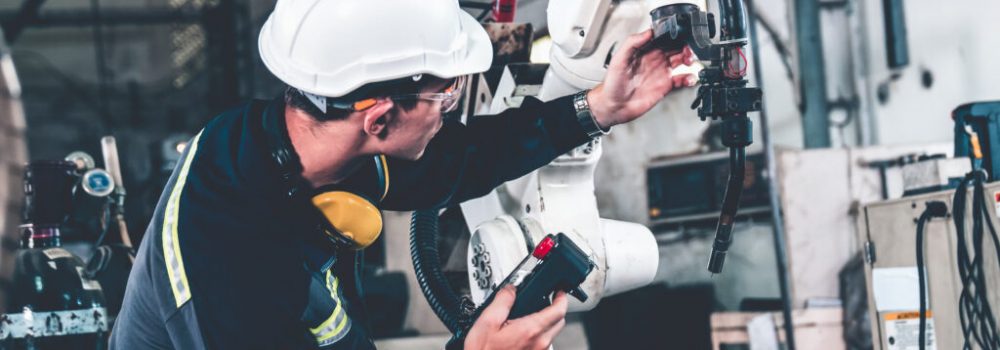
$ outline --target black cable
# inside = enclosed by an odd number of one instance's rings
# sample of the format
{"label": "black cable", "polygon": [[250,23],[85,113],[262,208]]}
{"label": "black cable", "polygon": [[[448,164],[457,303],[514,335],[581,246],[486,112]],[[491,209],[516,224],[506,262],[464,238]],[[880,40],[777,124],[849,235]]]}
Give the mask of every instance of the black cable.
{"label": "black cable", "polygon": [[927,308],[926,303],[926,296],[924,270],[923,251],[924,226],[926,221],[929,220],[929,206],[921,215],[917,223],[916,246],[916,259],[918,280],[919,300],[919,332],[918,345],[920,350],[925,350],[926,334],[926,318],[925,313]]}
{"label": "black cable", "polygon": [[978,321],[977,334],[977,339],[981,344],[984,349],[994,349],[996,344],[993,344],[995,323],[989,303],[988,299],[984,296],[986,290],[985,281],[985,273],[982,266],[983,262],[982,246],[983,234],[983,202],[977,199],[983,196],[982,179],[974,179],[973,204],[973,225],[972,240],[973,250],[975,254],[972,263],[974,279],[971,281],[976,295],[984,297],[974,299],[977,308],[975,316],[979,317],[973,321]]}
{"label": "black cable", "polygon": [[730,172],[715,237],[708,267],[709,271],[714,274],[721,273],[726,255],[732,242],[732,232],[742,193],[746,166],[745,147],[730,147]]}
{"label": "black cable", "polygon": [[947,206],[944,202],[938,201],[926,202],[926,208],[920,216],[917,223],[916,246],[916,259],[918,279],[919,298],[919,325],[919,349],[924,350],[926,345],[926,316],[927,308],[925,267],[923,253],[925,229],[925,225],[931,218],[938,217],[946,217],[948,210]]}
{"label": "black cable", "polygon": [[968,246],[966,241],[965,224],[966,218],[965,211],[967,190],[973,178],[970,173],[960,184],[959,188],[956,192],[953,204],[957,237],[957,263],[960,276],[963,286],[959,301],[959,307],[960,319],[964,341],[963,349],[970,349],[969,339],[971,335],[979,344],[983,343],[975,327],[970,326],[977,313],[974,300],[972,296],[972,290],[968,287],[968,283],[974,278],[972,274],[974,273],[973,262],[969,259]]}
{"label": "black cable", "polygon": [[423,210],[414,212],[411,219],[410,244],[410,251],[417,280],[422,292],[432,309],[448,330],[454,334],[458,332],[466,326],[469,320],[465,318],[466,303],[450,286],[443,273],[437,247],[438,225],[438,214],[436,210]]}
{"label": "black cable", "polygon": [[[983,263],[985,260],[983,252],[983,247],[984,231],[981,230],[974,236],[976,240],[974,243],[977,255],[975,261],[979,263],[976,267],[978,271],[977,291],[980,291],[984,321],[982,327],[986,337],[986,342],[990,346],[983,348],[992,349],[1000,349],[1000,331],[998,331],[997,322],[996,318],[989,301],[986,283],[986,275]],[[985,223],[988,229],[999,259],[1000,259],[1000,241],[990,218],[991,213],[987,209],[987,204],[984,193],[984,187],[988,177],[982,172],[978,172],[977,180],[975,182],[976,188],[975,192],[978,205],[978,216],[975,220]]]}
{"label": "black cable", "polygon": [[965,239],[965,219],[966,193],[972,179],[972,176],[968,176],[960,182],[953,200],[953,219],[956,229],[956,237],[957,247],[956,257],[960,280],[962,281],[963,287],[959,299],[959,315],[965,341],[963,349],[971,349],[968,341],[972,330],[967,326],[970,321],[969,313],[974,309],[971,300],[970,292],[966,287],[966,281],[970,280],[969,272],[972,270],[972,264],[968,257],[967,243]]}
{"label": "black cable", "polygon": [[[981,350],[1000,350],[1000,332],[998,332],[996,317],[989,302],[984,266],[983,241],[985,237],[985,229],[988,229],[995,248],[1000,255],[1000,240],[992,223],[988,209],[988,204],[984,195],[987,176],[981,169],[968,174],[961,182],[953,199],[954,222],[956,229],[956,262],[962,286],[962,290],[959,297],[959,315],[964,342],[963,349],[972,349],[973,340]],[[973,189],[973,198],[971,243],[966,232],[967,208],[967,194],[970,184]],[[971,244],[972,251],[968,250]]]}
{"label": "black cable", "polygon": [[108,233],[112,218],[110,212],[110,203],[106,203],[102,208],[101,232],[95,242],[95,246],[101,246],[106,235]]}

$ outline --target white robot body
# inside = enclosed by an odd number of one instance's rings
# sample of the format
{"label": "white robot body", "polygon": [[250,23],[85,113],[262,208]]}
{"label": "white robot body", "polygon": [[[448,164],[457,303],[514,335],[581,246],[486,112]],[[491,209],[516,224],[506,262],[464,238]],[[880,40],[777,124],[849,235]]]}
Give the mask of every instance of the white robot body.
{"label": "white robot body", "polygon": [[[643,225],[600,218],[594,190],[594,171],[602,153],[600,139],[595,139],[561,156],[548,165],[521,178],[508,182],[484,197],[465,202],[461,206],[472,236],[468,250],[469,283],[474,301],[480,304],[546,234],[563,232],[589,255],[596,266],[581,287],[589,297],[586,302],[579,302],[571,298],[570,311],[583,311],[591,309],[604,297],[643,287],[653,281],[659,262],[659,249],[651,231]],[[536,98],[549,100],[594,87],[602,81],[607,69],[606,65],[618,44],[628,36],[650,26],[649,12],[656,7],[679,3],[698,3],[693,1],[640,0],[622,1],[600,0],[550,0],[548,10],[550,31],[553,41],[550,64],[538,89],[518,85],[509,69],[504,72],[489,109],[491,114],[519,105],[526,91],[537,91]]]}

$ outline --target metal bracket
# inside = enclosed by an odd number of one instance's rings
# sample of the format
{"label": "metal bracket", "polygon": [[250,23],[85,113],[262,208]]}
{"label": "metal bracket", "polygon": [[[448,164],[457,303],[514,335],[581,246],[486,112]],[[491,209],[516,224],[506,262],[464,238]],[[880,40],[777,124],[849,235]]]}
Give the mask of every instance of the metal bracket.
{"label": "metal bracket", "polygon": [[703,100],[702,107],[698,108],[698,114],[702,119],[709,118],[716,118],[721,115],[759,111],[761,108],[762,93],[759,88],[737,87],[713,87],[704,86],[700,89],[698,98]]}

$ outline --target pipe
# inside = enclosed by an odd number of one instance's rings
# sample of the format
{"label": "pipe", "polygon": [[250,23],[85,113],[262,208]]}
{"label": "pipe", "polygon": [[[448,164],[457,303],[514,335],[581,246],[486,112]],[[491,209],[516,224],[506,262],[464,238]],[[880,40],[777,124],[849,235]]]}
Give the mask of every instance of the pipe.
{"label": "pipe", "polygon": [[874,94],[875,89],[870,77],[870,65],[867,59],[869,55],[869,50],[867,14],[868,10],[863,1],[851,0],[848,14],[849,30],[847,36],[850,42],[852,79],[855,89],[855,93],[858,97],[858,104],[855,108],[858,116],[858,122],[859,146],[870,146],[878,143],[878,128],[874,117],[877,113],[874,102],[877,98]]}
{"label": "pipe", "polygon": [[[795,350],[794,326],[792,312],[792,302],[789,281],[788,266],[786,252],[786,244],[784,240],[783,221],[779,198],[779,190],[773,141],[770,137],[766,103],[762,100],[759,116],[761,135],[764,150],[767,173],[769,203],[773,230],[773,240],[782,306],[783,325],[786,336],[786,349]],[[756,12],[752,12],[748,17],[750,39],[752,44],[751,49],[753,62],[754,78],[758,85],[762,86],[762,72],[760,62],[760,50],[758,45],[757,34],[755,22],[757,18]]]}
{"label": "pipe", "polygon": [[104,127],[108,128],[112,127],[113,120],[110,109],[110,102],[108,94],[109,87],[109,70],[105,58],[105,52],[104,37],[102,29],[100,0],[90,0],[92,16],[95,20],[92,30],[94,45],[96,68],[98,82],[99,108],[103,119],[105,123]]}
{"label": "pipe", "polygon": [[804,144],[806,148],[826,148],[831,146],[830,127],[828,115],[829,108],[827,98],[827,92],[824,56],[820,23],[820,5],[818,0],[795,0],[794,5],[796,32],[799,90],[802,97],[800,108],[803,118],[803,128]]}

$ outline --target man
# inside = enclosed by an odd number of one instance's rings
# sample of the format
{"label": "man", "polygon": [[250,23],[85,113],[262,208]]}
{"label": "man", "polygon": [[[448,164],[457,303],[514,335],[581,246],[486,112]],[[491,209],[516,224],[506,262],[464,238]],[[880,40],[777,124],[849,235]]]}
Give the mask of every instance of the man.
{"label": "man", "polygon": [[[611,61],[605,82],[592,90],[544,103],[529,99],[523,106],[497,115],[472,118],[467,126],[441,117],[457,108],[466,76],[487,70],[493,53],[484,30],[453,1],[371,0],[306,1],[280,0],[260,35],[260,53],[268,69],[289,86],[282,99],[255,101],[226,112],[214,119],[191,141],[162,196],[154,218],[140,246],[122,308],[111,337],[111,349],[227,349],[372,348],[358,275],[355,253],[375,239],[382,227],[377,209],[408,210],[443,207],[486,194],[499,184],[526,174],[616,125],[639,118],[674,88],[692,84],[692,76],[671,76],[671,67],[692,62],[690,51],[672,55],[640,49],[652,39],[649,31],[627,38]],[[559,294],[550,307],[521,319],[506,319],[515,294],[505,289],[473,326],[465,342],[466,349],[546,348],[563,325],[568,301]]]}

